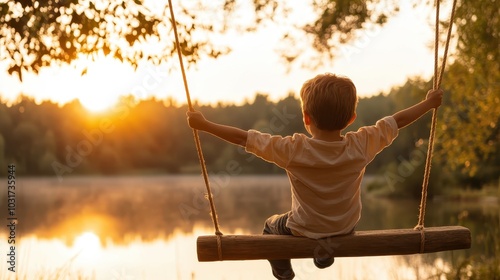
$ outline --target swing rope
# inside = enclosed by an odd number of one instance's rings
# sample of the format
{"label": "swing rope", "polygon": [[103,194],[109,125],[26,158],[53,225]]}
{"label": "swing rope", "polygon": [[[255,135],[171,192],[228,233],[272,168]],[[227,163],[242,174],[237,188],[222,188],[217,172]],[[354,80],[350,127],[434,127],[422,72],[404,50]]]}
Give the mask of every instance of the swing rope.
{"label": "swing rope", "polygon": [[[424,252],[425,239],[424,226],[426,204],[428,191],[428,187],[434,146],[436,125],[437,121],[437,107],[433,111],[431,125],[428,148],[425,166],[424,175],[419,213],[418,223],[415,227],[415,230],[419,230],[421,233],[421,253]],[[442,63],[438,72],[438,56],[439,34],[439,13],[440,1],[436,0],[436,12],[435,27],[434,66],[433,89],[435,90],[439,88],[442,80],[448,52],[456,6],[457,1],[455,0],[453,2],[445,46]]]}
{"label": "swing rope", "polygon": [[[207,193],[207,197],[209,201],[210,207],[210,212],[214,227],[216,236],[217,236],[218,252],[219,259],[222,260],[222,255],[221,240],[220,236],[223,235],[220,229],[219,225],[218,218],[213,197],[210,186],[207,169],[202,150],[198,132],[196,129],[193,129],[193,135],[195,142],[199,160],[202,171],[203,178],[205,183]],[[182,54],[180,46],[176,23],[171,0],[168,0],[169,7],[171,18],[173,30],[174,31],[176,47],[180,64],[183,79],[187,102],[188,102],[189,111],[194,111],[191,101],[187,80],[185,71],[183,63]]]}

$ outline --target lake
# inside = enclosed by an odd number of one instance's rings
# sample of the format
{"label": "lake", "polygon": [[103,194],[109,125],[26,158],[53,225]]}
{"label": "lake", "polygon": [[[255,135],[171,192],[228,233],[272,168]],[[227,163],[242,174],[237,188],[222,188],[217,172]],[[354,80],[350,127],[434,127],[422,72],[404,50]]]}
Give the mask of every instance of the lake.
{"label": "lake", "polygon": [[[0,191],[0,217],[3,222],[0,247],[0,278],[5,279],[196,279],[273,279],[267,261],[233,261],[201,263],[196,260],[196,236],[214,233],[208,203],[204,196],[205,187],[201,176],[184,175],[178,176],[65,177],[61,182],[54,178],[17,178],[16,195],[15,272],[9,271],[8,255],[10,251],[8,227],[7,190]],[[472,231],[472,249],[421,255],[353,258],[338,258],[332,267],[322,270],[316,268],[310,259],[292,260],[297,279],[444,279],[444,274],[466,257],[475,254],[488,255],[494,253],[485,239],[492,233],[498,233],[500,221],[498,200],[487,199],[480,202],[433,200],[427,203],[426,226],[464,225]],[[260,234],[264,220],[272,214],[288,211],[290,206],[290,192],[287,178],[283,176],[210,176],[221,229],[224,234]],[[358,230],[373,229],[412,228],[417,224],[419,200],[391,200],[371,197],[364,195],[363,211]]]}

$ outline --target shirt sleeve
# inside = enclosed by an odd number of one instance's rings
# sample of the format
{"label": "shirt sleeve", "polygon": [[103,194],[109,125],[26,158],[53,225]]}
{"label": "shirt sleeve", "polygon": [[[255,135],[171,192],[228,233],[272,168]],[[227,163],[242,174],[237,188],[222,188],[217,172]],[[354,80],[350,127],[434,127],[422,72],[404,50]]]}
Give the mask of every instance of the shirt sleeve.
{"label": "shirt sleeve", "polygon": [[285,169],[293,156],[295,137],[287,136],[285,137],[277,135],[272,135],[254,130],[249,130],[245,149],[246,151],[255,155],[261,158],[266,161],[273,163]]}
{"label": "shirt sleeve", "polygon": [[398,135],[399,130],[397,124],[395,120],[392,116],[388,116],[378,121],[375,125],[362,127],[355,133],[356,135],[357,141],[360,147],[366,156],[367,163],[371,161],[374,157],[386,147],[389,146]]}

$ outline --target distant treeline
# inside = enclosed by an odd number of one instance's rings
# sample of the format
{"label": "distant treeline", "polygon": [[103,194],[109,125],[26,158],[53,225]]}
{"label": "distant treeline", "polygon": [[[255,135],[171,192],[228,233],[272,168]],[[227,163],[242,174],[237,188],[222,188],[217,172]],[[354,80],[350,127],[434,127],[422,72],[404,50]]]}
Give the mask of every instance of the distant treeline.
{"label": "distant treeline", "polygon": [[[187,105],[180,105],[175,102],[153,99],[137,101],[130,97],[126,98],[112,111],[101,115],[90,114],[76,101],[60,106],[50,102],[38,104],[29,98],[23,97],[15,104],[8,106],[3,101],[0,105],[0,164],[5,167],[0,171],[5,176],[8,164],[15,163],[18,175],[68,176],[78,174],[104,174],[199,173],[199,164],[192,133],[186,122]],[[241,105],[220,104],[216,106],[194,104],[209,120],[246,129],[256,129],[275,134],[290,135],[296,132],[305,132],[303,125],[299,99],[292,94],[276,102],[271,102],[266,94],[256,94],[254,100]],[[415,193],[419,193],[429,132],[430,113],[408,128],[401,130],[399,136],[392,145],[377,156],[367,169],[367,173],[383,175],[387,184],[395,187],[416,181]],[[200,133],[202,146],[209,172],[233,175],[253,173],[279,173],[283,171],[272,165],[247,154],[241,149],[204,133]],[[355,130],[361,126],[374,124],[377,120],[423,99],[431,84],[418,80],[410,80],[403,86],[392,90],[388,95],[381,94],[367,98],[360,98],[357,110],[358,116],[355,122],[343,132]],[[447,173],[437,164],[432,174],[440,180],[445,176],[459,178],[452,170]],[[483,175],[479,180],[483,183],[492,179]]]}

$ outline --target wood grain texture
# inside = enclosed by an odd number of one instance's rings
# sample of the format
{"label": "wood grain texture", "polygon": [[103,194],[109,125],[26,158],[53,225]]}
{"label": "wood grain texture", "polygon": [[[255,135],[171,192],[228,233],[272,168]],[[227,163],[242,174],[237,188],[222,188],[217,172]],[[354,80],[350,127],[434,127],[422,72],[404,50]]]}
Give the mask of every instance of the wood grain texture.
{"label": "wood grain texture", "polygon": [[[339,257],[398,255],[418,254],[421,250],[421,232],[413,229],[390,229],[382,230],[358,231],[352,234],[325,238],[316,240],[303,237],[299,237],[279,235],[221,235],[222,258],[219,258],[217,239],[215,235],[197,237],[197,243],[198,261],[241,260],[272,259],[303,258],[322,257],[330,256]],[[425,227],[425,240],[423,253],[427,253],[470,248],[471,244],[471,235],[469,229],[459,226]]]}

